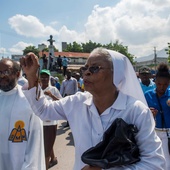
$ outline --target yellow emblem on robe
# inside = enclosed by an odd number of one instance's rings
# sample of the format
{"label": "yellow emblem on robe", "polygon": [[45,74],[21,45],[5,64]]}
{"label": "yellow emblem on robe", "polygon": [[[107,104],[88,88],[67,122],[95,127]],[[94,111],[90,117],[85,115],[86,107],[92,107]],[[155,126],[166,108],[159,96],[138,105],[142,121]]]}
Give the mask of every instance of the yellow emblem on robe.
{"label": "yellow emblem on robe", "polygon": [[15,123],[13,130],[12,130],[8,139],[9,141],[16,142],[20,142],[27,141],[26,130],[25,132],[24,126],[25,128],[25,123],[22,121],[20,120],[16,122]]}

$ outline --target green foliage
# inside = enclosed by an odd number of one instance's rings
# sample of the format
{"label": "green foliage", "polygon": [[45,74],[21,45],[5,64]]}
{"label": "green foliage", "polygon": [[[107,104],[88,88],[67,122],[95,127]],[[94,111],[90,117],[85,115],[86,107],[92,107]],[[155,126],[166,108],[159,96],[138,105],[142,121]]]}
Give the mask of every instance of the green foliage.
{"label": "green foliage", "polygon": [[119,40],[115,40],[117,41],[114,43],[111,42],[108,44],[102,46],[105,47],[105,48],[119,52],[124,55],[128,57],[132,64],[136,63],[134,61],[134,55],[133,55],[128,52],[128,46],[123,46],[122,43],[119,43]]}
{"label": "green foliage", "polygon": [[[26,47],[23,51],[23,55],[25,55],[30,52],[31,52],[35,53],[39,58],[39,51],[40,53],[39,49],[34,46],[30,46]],[[47,48],[45,48],[41,51],[44,52],[49,52],[49,49]],[[54,52],[58,52],[58,48],[57,50],[54,46]]]}
{"label": "green foliage", "polygon": [[89,42],[80,44],[82,45],[82,49],[84,50],[81,50],[85,53],[89,53],[94,49],[98,47],[102,47],[103,46],[99,43],[92,42],[90,39]]}
{"label": "green foliage", "polygon": [[32,52],[39,57],[39,52],[38,48],[37,48],[34,46],[30,46],[26,47],[23,51],[23,55],[25,55],[30,52]]}
{"label": "green foliage", "polygon": [[134,63],[134,55],[133,55],[128,52],[128,48],[127,46],[123,46],[121,42],[120,44],[118,40],[117,39],[115,43],[110,42],[109,44],[105,44],[103,45],[99,43],[94,42],[93,43],[90,39],[89,42],[85,43],[77,44],[79,43],[73,42],[73,44],[69,43],[67,46],[67,48],[63,51],[68,52],[78,52],[89,53],[94,49],[98,47],[103,47],[108,49],[117,51],[123,54],[128,57],[130,61],[131,61],[133,65]]}
{"label": "green foliage", "polygon": [[72,45],[70,42],[67,46],[67,48],[63,51],[68,52],[82,52],[82,48],[81,45],[74,41]]}

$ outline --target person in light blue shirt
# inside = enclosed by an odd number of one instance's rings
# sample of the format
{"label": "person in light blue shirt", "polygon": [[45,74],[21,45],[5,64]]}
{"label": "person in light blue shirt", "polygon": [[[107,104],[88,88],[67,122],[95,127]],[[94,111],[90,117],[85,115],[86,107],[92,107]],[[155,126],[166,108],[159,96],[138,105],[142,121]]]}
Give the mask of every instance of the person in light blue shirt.
{"label": "person in light blue shirt", "polygon": [[66,57],[65,55],[62,60],[63,72],[64,77],[66,74],[66,72],[68,64],[68,59]]}
{"label": "person in light blue shirt", "polygon": [[155,89],[148,91],[145,93],[145,97],[149,107],[152,112],[154,117],[155,117],[156,128],[155,129],[162,142],[162,145],[165,157],[167,161],[166,162],[166,169],[164,170],[169,170],[170,168],[170,145],[168,148],[168,138],[170,138],[170,90],[169,86],[170,80],[170,75],[168,65],[164,63],[161,63],[158,67],[158,72],[157,72],[155,81],[156,87]]}
{"label": "person in light blue shirt", "polygon": [[151,71],[149,67],[143,66],[145,67],[141,67],[139,70],[139,72],[140,84],[143,91],[144,94],[146,91],[154,89],[156,86],[155,87],[155,83],[151,78]]}

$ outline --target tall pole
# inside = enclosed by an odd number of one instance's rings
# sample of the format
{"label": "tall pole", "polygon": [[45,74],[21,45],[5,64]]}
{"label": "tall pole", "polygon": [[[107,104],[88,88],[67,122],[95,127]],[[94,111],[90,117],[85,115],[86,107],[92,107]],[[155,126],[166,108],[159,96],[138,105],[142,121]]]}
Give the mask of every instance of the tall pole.
{"label": "tall pole", "polygon": [[154,60],[155,70],[155,74],[156,72],[156,68],[157,56],[156,51],[156,47],[154,47]]}

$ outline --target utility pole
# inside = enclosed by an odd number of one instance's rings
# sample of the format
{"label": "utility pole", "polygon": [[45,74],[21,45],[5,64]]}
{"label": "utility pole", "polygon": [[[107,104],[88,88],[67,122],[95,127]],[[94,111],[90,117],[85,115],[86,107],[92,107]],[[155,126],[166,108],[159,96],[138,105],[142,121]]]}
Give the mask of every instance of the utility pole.
{"label": "utility pole", "polygon": [[154,60],[155,70],[155,74],[156,72],[156,66],[157,60],[156,47],[154,47]]}
{"label": "utility pole", "polygon": [[169,48],[165,49],[166,53],[168,56],[168,63],[170,63],[170,43],[168,41],[168,47]]}

